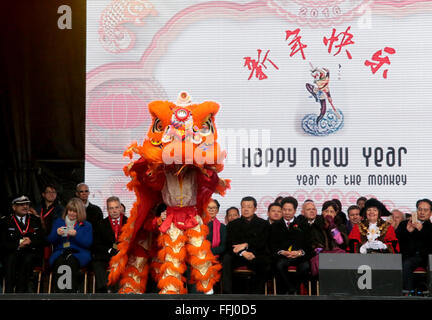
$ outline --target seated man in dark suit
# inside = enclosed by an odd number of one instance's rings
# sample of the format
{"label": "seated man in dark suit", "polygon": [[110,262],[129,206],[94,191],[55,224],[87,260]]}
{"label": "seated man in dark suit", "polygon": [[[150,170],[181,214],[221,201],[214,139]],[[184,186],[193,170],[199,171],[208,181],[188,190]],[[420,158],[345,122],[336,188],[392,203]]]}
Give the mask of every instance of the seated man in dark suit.
{"label": "seated man in dark suit", "polygon": [[348,208],[347,212],[348,216],[348,220],[346,224],[347,234],[349,234],[353,228],[353,226],[360,223],[363,219],[360,213],[360,207],[359,207],[356,205],[352,205]]}
{"label": "seated man in dark suit", "polygon": [[25,195],[12,200],[12,205],[14,213],[1,221],[1,235],[0,244],[3,255],[3,262],[5,277],[5,293],[13,293],[15,288],[15,293],[32,293],[34,290],[30,280],[32,272],[35,266],[42,264],[42,256],[43,234],[39,218],[29,213],[29,208],[30,200]]}
{"label": "seated man in dark suit", "polygon": [[76,192],[76,196],[82,200],[86,209],[86,220],[91,223],[93,228],[93,233],[95,230],[95,228],[98,222],[103,220],[103,213],[100,207],[89,202],[88,197],[89,199],[90,191],[88,185],[87,186],[85,183],[81,183],[77,185]]}
{"label": "seated man in dark suit", "polygon": [[416,202],[417,213],[412,214],[409,220],[405,220],[400,223],[396,230],[396,235],[399,241],[400,250],[402,257],[403,288],[406,294],[415,295],[415,285],[413,276],[413,272],[416,268],[421,267],[426,268],[428,263],[428,255],[432,253],[432,224],[430,220],[431,215],[432,203],[430,199],[421,199]]}
{"label": "seated man in dark suit", "polygon": [[230,222],[227,226],[227,249],[223,259],[222,281],[223,285],[223,293],[232,294],[232,273],[235,268],[242,266],[246,266],[255,272],[253,293],[260,294],[264,294],[264,288],[270,268],[270,258],[267,248],[267,244],[269,225],[266,220],[260,218],[255,214],[257,207],[256,199],[252,197],[244,197],[241,202],[241,217]]}
{"label": "seated man in dark suit", "polygon": [[240,218],[240,213],[237,207],[231,207],[226,210],[225,220],[224,218],[225,225],[226,225],[233,220]]}
{"label": "seated man in dark suit", "polygon": [[[300,282],[304,282],[307,277],[309,269],[309,264],[308,260],[310,257],[311,249],[305,236],[305,232],[301,230],[295,216],[298,203],[296,199],[292,197],[286,197],[281,201],[283,218],[277,222],[273,223],[270,229],[269,245],[271,253],[274,259],[276,274],[278,293],[293,294],[298,293]],[[288,266],[296,266],[296,273],[288,272]]]}
{"label": "seated man in dark suit", "polygon": [[96,293],[104,293],[108,292],[107,283],[107,278],[108,274],[107,270],[111,257],[118,253],[117,244],[119,236],[120,236],[121,228],[127,221],[127,217],[122,213],[122,209],[120,201],[118,197],[113,196],[107,199],[107,205],[108,217],[104,219],[96,225],[94,233],[93,260],[93,268],[96,279]]}
{"label": "seated man in dark suit", "polygon": [[277,221],[281,220],[282,218],[282,207],[280,203],[274,202],[275,203],[271,203],[268,207],[267,214],[268,218],[267,221],[270,225]]}

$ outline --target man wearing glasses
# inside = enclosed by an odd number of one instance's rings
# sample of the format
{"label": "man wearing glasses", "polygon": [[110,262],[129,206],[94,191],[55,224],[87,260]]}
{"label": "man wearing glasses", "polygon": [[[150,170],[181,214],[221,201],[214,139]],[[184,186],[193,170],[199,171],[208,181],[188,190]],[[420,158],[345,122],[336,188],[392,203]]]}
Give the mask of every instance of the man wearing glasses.
{"label": "man wearing glasses", "polygon": [[57,196],[57,191],[54,185],[48,184],[43,190],[42,194],[42,199],[41,203],[34,208],[36,215],[40,217],[42,227],[44,231],[45,237],[50,233],[53,221],[61,216],[63,212],[64,208],[59,202]]}
{"label": "man wearing glasses", "polygon": [[409,220],[405,220],[401,222],[396,230],[396,235],[399,241],[402,258],[403,288],[406,295],[415,295],[416,293],[413,272],[416,268],[421,267],[426,268],[427,266],[428,255],[432,253],[432,224],[430,220],[432,205],[432,201],[428,199],[422,199],[417,201],[416,205],[417,211],[413,213]]}
{"label": "man wearing glasses", "polygon": [[92,224],[93,230],[94,231],[98,223],[103,220],[103,215],[102,211],[100,207],[89,202],[88,198],[90,193],[88,185],[87,186],[85,183],[81,183],[77,185],[76,192],[76,196],[82,200],[86,209],[86,220]]}

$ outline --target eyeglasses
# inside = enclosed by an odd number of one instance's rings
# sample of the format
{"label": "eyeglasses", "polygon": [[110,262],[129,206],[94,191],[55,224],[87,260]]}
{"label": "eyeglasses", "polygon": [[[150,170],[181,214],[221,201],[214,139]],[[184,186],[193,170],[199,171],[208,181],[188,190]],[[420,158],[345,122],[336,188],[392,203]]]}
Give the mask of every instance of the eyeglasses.
{"label": "eyeglasses", "polygon": [[79,193],[87,193],[90,191],[88,190],[80,190]]}

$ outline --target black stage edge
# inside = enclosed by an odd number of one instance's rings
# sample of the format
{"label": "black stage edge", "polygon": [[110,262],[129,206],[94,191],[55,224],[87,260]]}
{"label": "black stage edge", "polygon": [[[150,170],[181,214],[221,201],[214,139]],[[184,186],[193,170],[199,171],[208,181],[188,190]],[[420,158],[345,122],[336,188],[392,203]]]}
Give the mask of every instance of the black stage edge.
{"label": "black stage edge", "polygon": [[296,316],[308,319],[317,315],[321,320],[323,316],[351,319],[353,314],[364,315],[373,313],[373,318],[400,316],[400,312],[404,310],[415,310],[414,314],[418,315],[425,311],[430,311],[432,297],[374,296],[284,296],[240,295],[215,295],[209,296],[197,294],[175,295],[144,294],[140,295],[96,294],[5,294],[0,296],[0,308],[24,312],[31,310],[30,315],[34,317],[39,315],[45,317],[50,314],[61,314],[61,318],[76,318],[79,311],[79,316],[90,315],[96,320],[109,319],[124,319],[140,317],[148,319],[229,319],[233,320],[244,319],[260,319],[273,320],[281,317]]}
{"label": "black stage edge", "polygon": [[363,296],[341,295],[324,295],[316,296],[286,295],[268,296],[248,294],[218,294],[210,295],[198,294],[176,295],[163,295],[155,293],[135,294],[104,294],[100,293],[90,294],[73,293],[63,294],[53,294],[42,293],[38,294],[4,294],[0,295],[0,300],[77,300],[97,300],[101,301],[122,300],[160,300],[164,301],[168,300],[190,300],[209,301],[216,300],[229,301],[236,300],[283,301],[327,301],[331,300],[358,301],[369,301],[373,300],[380,301],[432,301],[432,297],[414,296]]}

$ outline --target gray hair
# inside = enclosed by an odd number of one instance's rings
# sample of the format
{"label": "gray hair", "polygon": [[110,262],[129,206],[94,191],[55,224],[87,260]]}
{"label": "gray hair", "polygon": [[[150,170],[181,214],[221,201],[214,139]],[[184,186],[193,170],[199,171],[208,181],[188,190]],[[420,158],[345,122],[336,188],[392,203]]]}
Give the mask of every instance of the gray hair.
{"label": "gray hair", "polygon": [[86,183],[82,182],[78,184],[77,183],[76,190],[77,191],[79,191],[79,188],[84,185],[84,186],[88,187],[88,185]]}
{"label": "gray hair", "polygon": [[121,206],[121,202],[120,199],[116,196],[112,196],[108,198],[107,197],[106,203],[108,208],[108,204],[109,202],[113,202],[115,201],[119,203]]}

